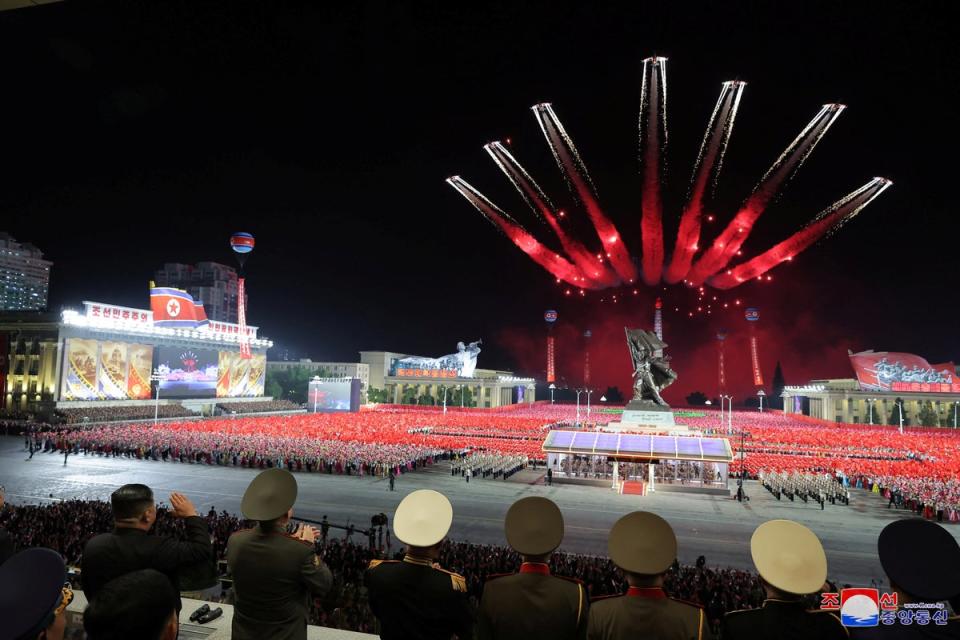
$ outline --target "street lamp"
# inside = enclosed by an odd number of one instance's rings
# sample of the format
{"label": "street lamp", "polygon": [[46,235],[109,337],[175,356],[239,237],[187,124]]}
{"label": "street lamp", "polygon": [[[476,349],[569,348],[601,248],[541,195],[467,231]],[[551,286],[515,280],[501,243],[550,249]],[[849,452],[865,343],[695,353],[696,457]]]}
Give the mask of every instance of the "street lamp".
{"label": "street lamp", "polygon": [[465,393],[464,392],[463,385],[458,385],[458,389],[460,389],[461,401],[461,408],[464,408],[464,397]]}
{"label": "street lamp", "polygon": [[955,407],[954,414],[954,428],[956,429],[958,425],[957,422],[957,407],[959,403],[960,405],[960,401],[954,401],[954,409]]}
{"label": "street lamp", "polygon": [[583,394],[583,389],[577,389],[576,392],[577,396],[576,413],[576,424],[579,428],[580,422],[580,396],[582,392]]}
{"label": "street lamp", "polygon": [[[317,413],[319,395],[318,388],[315,388],[313,395],[314,396],[313,401],[313,413]],[[317,376],[312,377],[312,381],[319,383],[321,377]],[[308,392],[309,390],[309,383],[308,385]]]}
{"label": "street lamp", "polygon": [[757,392],[757,396],[759,397],[759,412],[763,413],[763,399],[766,395],[764,391],[762,389]]}
{"label": "street lamp", "polygon": [[593,392],[593,390],[591,389],[586,391],[587,397],[587,421],[589,424],[591,410],[590,399]]}
{"label": "street lamp", "polygon": [[[728,407],[728,412],[732,413],[732,398],[731,396],[720,394],[720,414],[721,422],[720,427],[723,431],[724,423],[724,408],[725,400]],[[727,431],[729,436],[731,431],[729,427]]]}
{"label": "street lamp", "polygon": [[728,407],[728,433],[732,434],[732,404],[733,396],[727,396],[729,402]]}
{"label": "street lamp", "polygon": [[554,392],[557,386],[553,383],[551,383],[548,388],[549,388],[551,397],[551,404],[554,404]]}
{"label": "street lamp", "polygon": [[877,400],[874,398],[868,398],[867,401],[869,409],[868,408],[869,414],[869,424],[873,426],[873,403]]}
{"label": "street lamp", "polygon": [[897,403],[899,410],[899,433],[903,435],[903,427],[904,423],[903,412],[903,401],[899,399]]}
{"label": "street lamp", "polygon": [[745,472],[745,427],[743,424],[741,428],[740,465],[740,475],[738,483],[738,499],[742,502],[746,496],[744,488]]}
{"label": "street lamp", "polygon": [[444,385],[443,390],[443,413],[446,414],[447,412],[447,387],[448,386]]}
{"label": "street lamp", "polygon": [[154,370],[154,371],[150,377],[151,382],[156,382],[156,390],[155,411],[154,426],[156,427],[158,423],[159,397],[161,383],[167,379],[167,374],[161,372],[159,368]]}

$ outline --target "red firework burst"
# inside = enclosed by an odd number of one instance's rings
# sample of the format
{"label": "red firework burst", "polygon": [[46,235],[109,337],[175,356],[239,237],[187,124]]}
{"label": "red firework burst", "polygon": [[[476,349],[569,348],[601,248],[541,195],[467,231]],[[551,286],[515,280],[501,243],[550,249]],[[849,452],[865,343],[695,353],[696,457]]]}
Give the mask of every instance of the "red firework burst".
{"label": "red firework burst", "polygon": [[641,255],[639,271],[621,234],[600,204],[596,188],[574,144],[548,102],[531,108],[570,190],[577,196],[598,236],[601,248],[598,253],[565,231],[559,221],[568,215],[557,209],[536,182],[500,141],[486,144],[485,149],[537,216],[545,220],[556,236],[562,250],[552,250],[458,175],[446,180],[518,247],[558,280],[584,291],[634,284],[639,277],[647,285],[680,283],[698,289],[704,285],[727,290],[751,279],[761,279],[769,271],[840,228],[893,183],[878,176],[834,203],[799,231],[761,254],[730,267],[730,263],[743,256],[741,248],[753,227],[781,189],[790,180],[846,106],[827,103],[776,160],[710,246],[700,252],[702,221],[713,222],[714,214],[704,215],[704,204],[708,194],[716,185],[745,84],[740,81],[725,82],[708,124],[694,169],[687,201],[680,215],[679,229],[669,262],[664,248],[661,160],[666,150],[666,58],[654,57],[644,60],[640,115],[641,203]]}

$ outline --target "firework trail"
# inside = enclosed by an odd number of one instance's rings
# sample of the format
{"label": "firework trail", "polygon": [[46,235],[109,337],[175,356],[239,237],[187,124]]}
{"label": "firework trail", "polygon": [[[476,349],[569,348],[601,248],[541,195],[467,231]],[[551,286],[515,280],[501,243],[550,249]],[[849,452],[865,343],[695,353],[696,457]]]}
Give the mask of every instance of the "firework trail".
{"label": "firework trail", "polygon": [[664,257],[664,246],[662,216],[662,201],[660,189],[662,174],[660,160],[665,154],[667,142],[666,109],[666,58],[652,57],[644,60],[639,127],[639,141],[643,180],[641,207],[642,274],[645,284],[653,286],[661,280]]}
{"label": "firework trail", "polygon": [[463,196],[492,223],[496,226],[528,256],[558,279],[576,286],[583,286],[583,276],[575,266],[544,246],[507,214],[459,176],[453,176],[446,181]]}
{"label": "firework trail", "polygon": [[606,288],[620,283],[618,276],[601,262],[580,242],[569,235],[560,224],[554,212],[555,208],[547,196],[528,173],[498,140],[483,146],[486,151],[520,193],[533,211],[547,222],[556,235],[563,249],[587,280],[577,285],[592,288]]}
{"label": "firework trail", "polygon": [[783,185],[792,177],[843,110],[846,105],[826,104],[769,169],[729,224],[709,248],[694,265],[687,277],[688,284],[698,286],[713,274],[724,269],[748,237],[754,224],[777,194]]}
{"label": "firework trail", "polygon": [[[664,265],[663,208],[661,188],[667,138],[665,58],[653,57],[644,60],[639,129],[642,192],[641,199],[641,262],[644,282],[651,286],[662,280],[670,284],[681,282],[698,290],[703,302],[705,283],[720,289],[730,289],[790,259],[824,236],[829,236],[889,186],[889,180],[877,179],[827,209],[803,229],[761,255],[729,269],[758,220],[801,166],[846,106],[826,103],[770,167],[730,221],[704,252],[700,253],[706,202],[716,187],[745,85],[739,81],[725,82],[707,126],[694,169],[671,260]],[[564,213],[557,210],[540,187],[499,141],[484,147],[538,217],[544,219],[558,237],[564,256],[547,248],[519,224],[458,176],[446,180],[528,255],[557,279],[579,288],[579,293],[630,284],[636,296],[637,266],[617,228],[599,205],[596,188],[573,142],[549,103],[540,103],[531,108],[568,187],[582,203],[601,242],[601,250],[595,254],[561,225]],[[707,315],[712,311],[709,300],[705,305]]]}
{"label": "firework trail", "polygon": [[797,255],[825,236],[829,237],[847,222],[857,215],[860,211],[892,184],[890,180],[877,177],[844,197],[819,214],[805,227],[774,247],[748,261],[711,278],[707,281],[712,287],[723,290],[735,287],[746,281],[760,276],[783,262],[791,260]]}
{"label": "firework trail", "polygon": [[708,187],[715,188],[732,131],[745,83],[741,81],[729,81],[724,83],[706,130],[694,169],[688,200],[681,217],[675,246],[670,264],[664,275],[664,280],[671,285],[686,278],[699,245],[705,195]]}
{"label": "firework trail", "polygon": [[596,195],[596,191],[585,165],[581,159],[572,140],[567,134],[549,103],[542,103],[531,107],[558,164],[568,184],[581,200],[600,239],[602,246],[619,278],[626,283],[632,284],[636,278],[636,269],[617,229],[600,207]]}

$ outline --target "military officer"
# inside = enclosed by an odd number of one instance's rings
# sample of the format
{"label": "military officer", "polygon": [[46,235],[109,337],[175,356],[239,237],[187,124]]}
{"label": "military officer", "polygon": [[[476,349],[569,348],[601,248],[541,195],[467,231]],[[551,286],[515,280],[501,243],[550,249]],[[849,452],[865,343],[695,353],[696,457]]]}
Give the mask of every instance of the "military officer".
{"label": "military officer", "polygon": [[[878,539],[878,552],[881,564],[897,597],[900,612],[910,611],[911,624],[907,624],[898,616],[893,624],[882,623],[875,627],[852,630],[851,637],[878,640],[949,639],[960,638],[960,619],[955,608],[952,615],[942,619],[937,606],[960,595],[960,547],[954,537],[940,525],[918,518],[893,521],[882,530]],[[925,613],[918,616],[919,609],[907,609],[904,604],[926,603]],[[917,622],[926,619],[925,623]]]}
{"label": "military officer", "polygon": [[724,618],[722,634],[723,640],[770,640],[784,638],[816,638],[820,640],[847,639],[848,634],[839,619],[826,610],[808,610],[804,597],[818,592],[825,583],[827,574],[827,560],[822,546],[816,535],[806,527],[791,520],[772,520],[759,525],[751,539],[751,555],[767,597],[764,601],[762,608],[729,612]]}
{"label": "military officer", "polygon": [[623,571],[630,586],[628,592],[624,595],[596,599],[591,606],[587,637],[591,640],[616,640],[634,638],[656,638],[664,640],[698,640],[713,638],[702,609],[695,605],[667,597],[663,589],[665,573],[677,558],[677,540],[672,528],[664,519],[653,513],[639,511],[625,515],[615,523],[610,533],[608,544],[609,558]]}
{"label": "military officer", "polygon": [[454,635],[463,640],[470,639],[473,627],[473,615],[468,601],[466,581],[463,576],[440,568],[436,562],[440,555],[441,545],[452,523],[452,506],[445,496],[433,490],[417,490],[406,496],[398,506],[393,521],[394,535],[408,547],[402,561],[372,560],[366,573],[369,603],[380,624],[380,636],[383,640],[408,639],[449,639]]}
{"label": "military officer", "polygon": [[73,598],[73,592],[68,583],[66,566],[60,555],[51,549],[35,547],[24,550],[14,555],[0,567],[0,638],[18,640],[63,640],[67,623],[65,611]]}
{"label": "military officer", "polygon": [[258,522],[256,527],[234,533],[228,541],[227,554],[228,571],[232,574],[235,593],[235,605],[232,627],[232,640],[307,640],[308,596],[321,597],[329,591],[332,583],[331,571],[319,560],[315,552],[316,530],[303,525],[292,535],[285,531],[292,516],[298,488],[295,477],[287,470],[273,468],[258,474],[247,488],[241,502],[241,511],[245,517]]}
{"label": "military officer", "polygon": [[518,573],[492,577],[485,585],[477,620],[477,640],[516,638],[522,640],[540,637],[558,640],[585,638],[588,618],[588,601],[583,585],[577,580],[552,576],[548,565],[551,554],[561,543],[564,532],[564,522],[559,508],[553,501],[542,497],[527,497],[517,501],[509,508],[505,520],[505,533],[508,544],[521,555],[523,561]]}

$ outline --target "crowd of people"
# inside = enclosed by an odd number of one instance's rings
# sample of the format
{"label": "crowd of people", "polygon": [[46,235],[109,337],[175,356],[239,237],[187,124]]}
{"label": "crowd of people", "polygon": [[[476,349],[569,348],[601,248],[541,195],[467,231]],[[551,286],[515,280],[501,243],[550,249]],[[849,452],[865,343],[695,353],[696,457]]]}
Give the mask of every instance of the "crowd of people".
{"label": "crowd of people", "polygon": [[[242,429],[241,433],[217,432],[202,428],[185,429],[183,424],[173,427],[169,425],[128,424],[115,427],[106,426],[70,431],[40,431],[28,435],[28,447],[47,453],[133,458],[143,460],[240,467],[254,469],[285,468],[289,471],[385,477],[405,473],[464,452],[411,444],[383,444],[338,440],[319,440],[279,436]],[[207,428],[214,422],[230,425],[234,420],[186,423]]]}
{"label": "crowd of people", "polygon": [[152,419],[156,416],[163,419],[194,417],[198,414],[177,403],[165,404],[147,405],[70,408],[58,408],[54,414],[58,421],[67,424],[77,424],[126,421],[133,420],[145,420]]}
{"label": "crowd of people", "polygon": [[282,399],[248,402],[218,402],[216,406],[220,414],[247,414],[293,411],[301,410],[304,408],[290,400]]}
{"label": "crowd of people", "polygon": [[[69,447],[72,451],[261,468],[280,466],[296,471],[383,475],[409,470],[447,452],[470,452],[492,456],[515,456],[543,462],[542,443],[549,428],[577,428],[575,406],[538,403],[496,410],[456,409],[386,405],[356,413],[269,415],[168,422],[156,429],[130,424],[68,430],[53,428],[35,434],[35,445],[47,450]],[[903,433],[885,426],[815,424],[781,412],[727,411],[723,425],[718,411],[707,410],[683,416],[681,423],[699,433],[729,438],[736,462],[728,471],[734,477],[758,478],[760,473],[841,475],[850,479],[849,488],[862,488],[887,494],[897,491],[915,505],[921,505],[920,514],[947,522],[960,520],[960,431],[946,428],[909,428]],[[569,468],[553,470],[587,477],[607,477],[612,473],[610,461],[603,459],[565,461]],[[718,470],[680,467],[659,474],[660,480],[684,482],[685,478],[723,482]],[[91,422],[121,408],[83,410]],[[596,428],[596,419],[608,419],[616,414],[594,412],[589,428]]]}
{"label": "crowd of people", "polygon": [[[61,553],[69,568],[75,588],[83,588],[82,553],[87,542],[96,534],[112,530],[113,522],[111,503],[102,501],[67,500],[41,504],[25,504],[0,510],[0,527],[12,533],[17,548],[46,547]],[[363,578],[371,559],[394,556],[395,549],[384,544],[382,538],[370,546],[366,531],[360,530],[357,542],[347,535],[347,527],[342,527],[343,536],[324,535],[317,540],[317,554],[333,573],[333,586],[328,594],[311,609],[310,623],[362,632],[374,632],[375,624]],[[666,575],[666,591],[675,597],[704,606],[713,624],[717,625],[726,611],[760,606],[764,595],[754,572],[709,566],[699,561],[696,566],[673,564]],[[445,541],[440,550],[440,565],[465,576],[469,594],[475,606],[479,601],[486,581],[492,576],[514,571],[521,563],[520,555],[509,547]],[[627,586],[622,575],[608,558],[556,552],[550,560],[551,572],[581,580],[592,597],[622,593]],[[224,561],[231,534],[256,524],[242,517],[211,509],[203,518],[208,528],[215,560]],[[184,521],[175,517],[169,507],[162,505],[157,510],[153,535],[182,538],[184,534]],[[223,589],[208,593],[211,600],[232,603],[229,577],[221,574]],[[180,578],[180,587],[194,588]]]}
{"label": "crowd of people", "polygon": [[[384,638],[429,637],[491,638],[533,636],[611,640],[627,637],[690,637],[735,640],[763,637],[846,638],[851,635],[830,607],[830,596],[839,599],[836,584],[828,580],[828,560],[818,537],[803,524],[787,520],[771,520],[757,526],[749,543],[755,571],[710,568],[702,555],[692,567],[678,564],[678,541],[670,523],[652,512],[636,511],[622,516],[609,531],[609,558],[559,553],[565,532],[559,505],[544,497],[528,495],[509,507],[504,524],[507,546],[450,542],[447,537],[455,513],[447,497],[433,490],[414,490],[401,501],[393,517],[393,530],[405,549],[393,555],[372,535],[373,528],[387,524],[383,513],[372,517],[367,546],[329,536],[326,517],[321,531],[291,521],[298,488],[294,474],[273,468],[256,475],[242,498],[243,518],[212,509],[203,517],[184,494],[171,493],[169,506],[157,505],[151,488],[141,484],[124,485],[113,492],[110,503],[74,500],[44,505],[5,506],[0,492],[0,532],[10,536],[21,551],[0,558],[0,583],[5,599],[4,628],[15,638],[63,640],[65,611],[79,586],[89,601],[82,618],[89,640],[135,637],[175,640],[183,595],[215,584],[209,599],[234,605],[231,636],[237,640],[272,637],[307,638],[307,623],[377,634]],[[917,623],[956,633],[960,620],[949,612],[960,606],[960,545],[942,526],[916,518],[891,522],[877,540],[879,559],[903,609],[880,614],[881,628]],[[204,605],[190,616],[202,624],[217,618],[222,609]],[[209,574],[209,581],[187,585],[213,567],[225,569],[226,575]],[[936,552],[937,562],[927,562],[929,552]]]}

